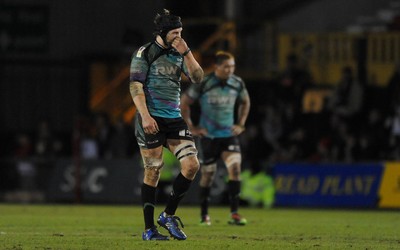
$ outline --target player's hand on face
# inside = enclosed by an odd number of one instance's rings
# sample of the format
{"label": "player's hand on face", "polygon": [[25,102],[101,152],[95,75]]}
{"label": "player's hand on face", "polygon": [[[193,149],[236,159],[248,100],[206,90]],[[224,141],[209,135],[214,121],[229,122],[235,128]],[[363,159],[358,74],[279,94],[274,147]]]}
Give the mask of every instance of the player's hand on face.
{"label": "player's hand on face", "polygon": [[147,117],[142,117],[142,125],[145,133],[148,134],[155,134],[159,132],[159,128],[157,122],[150,116],[145,116]]}
{"label": "player's hand on face", "polygon": [[171,46],[177,50],[180,54],[183,54],[188,48],[188,46],[184,40],[184,39],[180,37],[176,37],[173,41]]}
{"label": "player's hand on face", "polygon": [[245,127],[240,125],[234,124],[236,125],[233,125],[231,129],[233,134],[236,136],[242,133],[243,131],[244,133]]}

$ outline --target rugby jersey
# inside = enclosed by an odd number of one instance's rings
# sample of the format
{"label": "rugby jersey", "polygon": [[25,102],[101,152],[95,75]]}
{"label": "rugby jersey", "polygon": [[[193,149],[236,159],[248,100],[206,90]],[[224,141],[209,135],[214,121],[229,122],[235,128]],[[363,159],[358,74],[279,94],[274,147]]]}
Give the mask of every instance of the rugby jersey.
{"label": "rugby jersey", "polygon": [[142,83],[146,99],[146,102],[150,115],[167,118],[176,118],[181,117],[180,106],[180,97],[181,87],[180,83],[181,79],[181,73],[188,75],[187,69],[184,63],[184,58],[174,48],[165,49],[155,41],[141,47],[133,53],[130,68],[130,81],[137,81]]}
{"label": "rugby jersey", "polygon": [[216,138],[233,136],[231,128],[235,121],[235,105],[237,101],[242,101],[248,93],[243,80],[239,77],[235,75],[230,76],[225,82],[216,77],[214,72],[205,77],[202,83],[198,85],[191,85],[185,93],[191,98],[199,101],[201,108],[199,126],[207,129],[208,133],[207,137]]}

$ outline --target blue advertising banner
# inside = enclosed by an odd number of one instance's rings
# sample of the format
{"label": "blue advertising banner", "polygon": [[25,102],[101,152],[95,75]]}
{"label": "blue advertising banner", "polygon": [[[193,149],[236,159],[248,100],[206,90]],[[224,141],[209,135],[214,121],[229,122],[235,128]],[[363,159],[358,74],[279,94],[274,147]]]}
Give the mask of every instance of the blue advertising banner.
{"label": "blue advertising banner", "polygon": [[383,164],[276,164],[274,168],[274,177],[276,194],[275,199],[275,205],[280,206],[304,206],[335,207],[376,207],[378,202],[378,194],[383,168]]}

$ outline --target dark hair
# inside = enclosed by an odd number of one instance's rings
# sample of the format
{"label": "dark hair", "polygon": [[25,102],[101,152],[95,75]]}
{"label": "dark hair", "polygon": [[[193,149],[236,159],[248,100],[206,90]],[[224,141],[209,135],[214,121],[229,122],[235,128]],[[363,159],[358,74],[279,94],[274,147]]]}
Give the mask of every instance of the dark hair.
{"label": "dark hair", "polygon": [[217,51],[217,53],[215,55],[215,64],[219,65],[223,63],[225,61],[230,59],[234,59],[233,53],[232,55],[231,53],[224,51]]}
{"label": "dark hair", "polygon": [[154,19],[155,29],[154,35],[159,35],[163,38],[165,38],[168,32],[171,30],[182,27],[182,24],[181,19],[179,16],[171,15],[169,10],[165,9],[163,9],[163,13],[159,14],[158,12]]}

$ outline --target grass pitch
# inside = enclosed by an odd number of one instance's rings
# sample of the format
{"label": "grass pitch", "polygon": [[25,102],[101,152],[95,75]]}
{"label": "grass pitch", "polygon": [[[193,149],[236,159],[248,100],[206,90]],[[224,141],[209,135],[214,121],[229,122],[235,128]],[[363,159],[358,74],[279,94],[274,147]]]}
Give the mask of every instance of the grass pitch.
{"label": "grass pitch", "polygon": [[[198,225],[199,219],[199,208],[182,206],[178,209],[177,214],[185,224],[184,232],[189,236],[186,241],[173,240],[166,242],[145,242],[140,238],[143,228],[142,209],[138,206],[62,205],[20,205],[0,204],[0,249],[136,249],[171,249],[175,250],[186,249],[315,249],[400,249],[400,211],[331,210],[303,209],[280,209],[242,208],[240,212],[248,219],[248,226],[232,226],[227,224],[228,216],[228,207],[210,207],[210,213],[212,220],[212,226],[206,227]],[[163,205],[156,207],[156,215],[161,212]],[[163,233],[167,232],[162,228],[158,228]]]}

